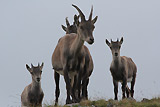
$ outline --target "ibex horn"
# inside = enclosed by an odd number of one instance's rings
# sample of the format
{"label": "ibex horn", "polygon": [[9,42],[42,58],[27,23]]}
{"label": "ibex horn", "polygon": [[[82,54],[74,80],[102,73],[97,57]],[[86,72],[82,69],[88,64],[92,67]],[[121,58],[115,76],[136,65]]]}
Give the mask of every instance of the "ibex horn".
{"label": "ibex horn", "polygon": [[90,22],[92,19],[93,7],[93,5],[92,5],[90,14],[89,18]]}
{"label": "ibex horn", "polygon": [[66,17],[66,24],[68,28],[70,25],[68,19],[68,17]]}
{"label": "ibex horn", "polygon": [[72,6],[76,8],[79,13],[81,17],[81,21],[85,21],[85,17],[81,10],[75,5],[72,4]]}

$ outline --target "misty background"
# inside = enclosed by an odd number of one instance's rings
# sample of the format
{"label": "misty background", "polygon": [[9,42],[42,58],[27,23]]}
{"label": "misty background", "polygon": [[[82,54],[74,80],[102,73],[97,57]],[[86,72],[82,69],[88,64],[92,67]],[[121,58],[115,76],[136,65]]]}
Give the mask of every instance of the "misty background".
{"label": "misty background", "polygon": [[[103,98],[107,100],[114,97],[112,79],[109,69],[112,58],[111,52],[109,48],[105,43],[105,38],[116,40],[119,38],[124,37],[124,41],[121,48],[121,55],[130,56],[136,64],[138,69],[135,87],[135,99],[139,101],[146,98],[160,97],[160,46],[160,0],[136,0],[132,1],[126,0],[78,0],[14,0],[0,0],[0,106],[7,107],[16,107],[21,105],[20,95],[25,87],[26,86],[31,83],[31,76],[25,67],[25,63],[29,65],[32,63],[35,67],[39,63],[44,62],[41,84],[45,95],[42,103],[53,104],[55,99],[55,86],[51,61],[51,57],[59,38],[65,35],[65,32],[62,30],[61,25],[65,25],[65,17],[68,17],[71,24],[73,21],[73,16],[78,13],[76,9],[71,6],[73,4],[77,5],[83,12],[88,19],[92,4],[93,6],[93,18],[98,15],[98,19],[95,25],[94,35],[95,43],[92,45],[85,44],[89,49],[94,62],[94,69],[90,78],[90,82],[88,86],[89,96],[90,100],[95,100]],[[61,75],[60,82],[60,92],[59,103],[64,105],[66,98],[66,92],[64,78]],[[121,91],[121,86],[119,83],[119,91],[118,96],[120,100],[122,98]]]}

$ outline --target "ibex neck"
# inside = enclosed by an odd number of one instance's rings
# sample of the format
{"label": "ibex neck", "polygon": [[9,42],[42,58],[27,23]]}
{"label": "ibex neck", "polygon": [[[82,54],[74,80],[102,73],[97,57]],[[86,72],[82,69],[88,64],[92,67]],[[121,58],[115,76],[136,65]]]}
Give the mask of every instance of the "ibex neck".
{"label": "ibex neck", "polygon": [[71,49],[71,53],[72,51],[74,55],[78,55],[76,54],[80,52],[82,47],[84,43],[84,40],[81,39],[80,35],[77,34],[75,39],[72,44]]}
{"label": "ibex neck", "polygon": [[38,83],[33,80],[32,81],[32,85],[31,90],[34,91],[39,91],[41,88],[41,82]]}
{"label": "ibex neck", "polygon": [[121,62],[121,57],[120,56],[118,57],[114,57],[113,55],[113,62],[115,66],[119,66]]}

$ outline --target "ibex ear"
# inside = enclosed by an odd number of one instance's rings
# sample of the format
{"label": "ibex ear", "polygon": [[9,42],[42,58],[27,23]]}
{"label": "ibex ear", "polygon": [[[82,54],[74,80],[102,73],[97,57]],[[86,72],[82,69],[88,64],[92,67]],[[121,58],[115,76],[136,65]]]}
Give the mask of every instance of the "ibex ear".
{"label": "ibex ear", "polygon": [[61,25],[62,29],[65,31],[68,29],[63,25]]}
{"label": "ibex ear", "polygon": [[123,36],[120,41],[121,45],[123,42]]}
{"label": "ibex ear", "polygon": [[98,16],[96,16],[92,21],[93,25],[97,20]]}
{"label": "ibex ear", "polygon": [[44,65],[43,61],[40,67],[40,69],[41,71]]}
{"label": "ibex ear", "polygon": [[106,39],[106,43],[109,47],[110,46],[110,42]]}
{"label": "ibex ear", "polygon": [[26,64],[26,67],[29,72],[32,72],[31,68]]}

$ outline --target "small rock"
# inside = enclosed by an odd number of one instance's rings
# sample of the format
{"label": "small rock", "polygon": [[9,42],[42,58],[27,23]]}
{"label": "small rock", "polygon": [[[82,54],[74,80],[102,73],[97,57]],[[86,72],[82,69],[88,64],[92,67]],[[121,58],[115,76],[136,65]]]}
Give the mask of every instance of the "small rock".
{"label": "small rock", "polygon": [[134,98],[130,97],[126,99],[136,101]]}
{"label": "small rock", "polygon": [[113,105],[110,101],[107,105],[107,107],[113,107]]}
{"label": "small rock", "polygon": [[79,103],[73,103],[71,104],[66,104],[66,106],[73,107],[71,106],[79,105]]}
{"label": "small rock", "polygon": [[150,99],[144,98],[143,98],[141,102],[148,102],[149,100]]}

